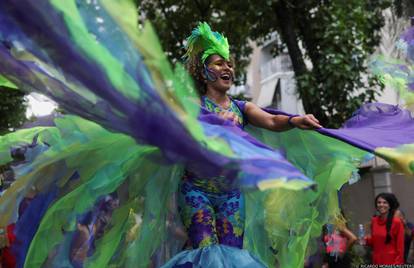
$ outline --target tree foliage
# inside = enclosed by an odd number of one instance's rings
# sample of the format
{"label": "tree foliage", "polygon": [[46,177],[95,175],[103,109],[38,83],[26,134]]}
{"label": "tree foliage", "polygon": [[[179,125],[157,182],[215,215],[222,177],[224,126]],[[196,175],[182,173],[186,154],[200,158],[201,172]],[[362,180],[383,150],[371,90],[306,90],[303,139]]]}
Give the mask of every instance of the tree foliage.
{"label": "tree foliage", "polygon": [[413,17],[414,15],[414,1],[410,0],[394,0],[393,6],[396,12],[396,14],[400,17]]}
{"label": "tree foliage", "polygon": [[364,102],[373,101],[380,90],[377,81],[369,74],[366,63],[380,41],[379,31],[385,21],[381,11],[391,5],[391,0],[360,0],[338,1],[316,0],[283,0],[273,1],[263,0],[227,1],[205,0],[145,0],[140,2],[140,10],[155,26],[165,49],[174,63],[184,54],[183,42],[198,21],[206,21],[212,25],[213,29],[221,31],[228,36],[232,51],[235,56],[239,74],[246,65],[251,48],[248,43],[249,39],[262,42],[269,38],[271,33],[277,32],[281,38],[280,42],[275,44],[274,52],[278,53],[284,48],[288,50],[296,77],[298,92],[307,113],[312,113],[319,118],[324,126],[338,126],[347,118]]}
{"label": "tree foliage", "polygon": [[0,87],[0,135],[4,134],[11,131],[20,126],[26,121],[26,110],[27,104],[24,98],[24,93],[17,90]]}
{"label": "tree foliage", "polygon": [[[275,30],[279,32],[283,43],[288,48],[297,82],[297,88],[306,112],[314,114],[325,126],[337,127],[365,102],[373,101],[381,89],[378,82],[368,71],[367,62],[380,41],[380,30],[384,23],[382,11],[390,5],[390,1],[373,0],[327,1],[320,1],[280,0],[271,5],[273,11],[261,17],[265,19],[270,18],[276,14],[277,20]],[[263,32],[263,26],[258,23],[257,32]]]}
{"label": "tree foliage", "polygon": [[[242,80],[244,79],[244,70],[248,63],[252,48],[246,44],[249,37],[249,31],[246,30],[246,26],[241,23],[240,15],[242,10],[248,10],[251,3],[247,1],[190,0],[145,0],[137,1],[137,3],[143,15],[142,17],[149,20],[154,25],[156,29],[163,47],[167,54],[173,62],[180,62],[185,52],[184,46],[185,40],[196,26],[199,21],[204,21],[208,22],[214,31],[218,31],[222,33],[228,38],[231,45],[231,51],[235,58],[237,77]],[[240,84],[244,81],[236,81]]]}

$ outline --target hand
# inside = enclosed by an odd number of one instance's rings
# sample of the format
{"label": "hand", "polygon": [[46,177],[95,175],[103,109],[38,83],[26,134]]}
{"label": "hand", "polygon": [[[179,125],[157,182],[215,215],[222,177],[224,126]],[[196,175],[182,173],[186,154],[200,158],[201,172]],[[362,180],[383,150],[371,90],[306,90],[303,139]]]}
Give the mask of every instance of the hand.
{"label": "hand", "polygon": [[318,120],[311,114],[305,114],[307,115],[294,117],[291,119],[291,123],[296,127],[307,130],[308,129],[313,129],[322,128],[322,126],[320,125]]}
{"label": "hand", "polygon": [[225,120],[229,120],[233,122],[235,124],[237,124],[239,122],[239,118],[235,113],[228,111],[222,111],[218,113],[219,116]]}

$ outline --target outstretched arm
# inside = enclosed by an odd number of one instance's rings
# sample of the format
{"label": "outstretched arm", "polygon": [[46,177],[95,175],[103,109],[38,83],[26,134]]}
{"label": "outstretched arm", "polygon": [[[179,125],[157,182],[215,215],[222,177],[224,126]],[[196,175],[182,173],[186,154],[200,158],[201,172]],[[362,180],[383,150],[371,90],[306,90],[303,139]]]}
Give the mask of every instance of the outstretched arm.
{"label": "outstretched arm", "polygon": [[246,115],[248,120],[252,125],[274,131],[283,131],[288,130],[294,127],[297,127],[301,129],[314,129],[323,127],[318,123],[320,122],[311,114],[309,114],[302,116],[296,116],[291,118],[289,123],[289,116],[283,115],[275,115],[268,113],[264,111],[256,105],[250,102],[247,102],[244,111]]}

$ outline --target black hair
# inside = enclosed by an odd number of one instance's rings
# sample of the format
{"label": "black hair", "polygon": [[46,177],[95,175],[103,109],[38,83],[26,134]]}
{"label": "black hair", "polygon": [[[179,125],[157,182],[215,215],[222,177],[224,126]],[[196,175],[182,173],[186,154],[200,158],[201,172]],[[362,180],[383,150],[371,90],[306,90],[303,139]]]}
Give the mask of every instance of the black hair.
{"label": "black hair", "polygon": [[386,200],[389,205],[390,208],[387,216],[386,225],[386,238],[385,242],[386,244],[390,243],[391,239],[391,237],[390,232],[394,215],[396,211],[399,207],[399,203],[395,195],[391,193],[381,193],[376,196],[375,201],[375,207],[377,207],[377,200],[380,198]]}
{"label": "black hair", "polygon": [[206,64],[207,66],[210,62],[211,56],[207,57],[204,64],[203,64],[201,59],[202,57],[202,53],[200,53],[195,57],[189,58],[187,62],[186,63],[186,67],[187,69],[194,81],[196,89],[200,97],[206,94],[206,83],[205,79],[207,79],[202,76]]}

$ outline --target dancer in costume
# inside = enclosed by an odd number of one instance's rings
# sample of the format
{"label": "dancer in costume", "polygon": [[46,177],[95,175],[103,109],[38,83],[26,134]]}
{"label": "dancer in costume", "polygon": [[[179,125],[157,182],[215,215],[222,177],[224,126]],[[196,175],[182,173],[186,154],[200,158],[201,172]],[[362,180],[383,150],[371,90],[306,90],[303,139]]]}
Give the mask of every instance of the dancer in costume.
{"label": "dancer in costume", "polygon": [[[320,128],[318,120],[312,115],[299,116],[275,115],[265,112],[253,103],[233,100],[226,93],[233,84],[234,76],[234,68],[230,56],[229,46],[226,38],[218,32],[212,32],[207,23],[199,23],[198,27],[193,30],[192,34],[187,40],[187,52],[185,56],[187,67],[196,83],[196,87],[200,95],[203,115],[217,115],[223,119],[229,124],[233,124],[242,130],[247,123],[274,131],[282,131],[291,129],[295,127],[306,129]],[[192,247],[197,248],[220,244],[243,249],[243,243],[245,215],[245,200],[240,188],[236,186],[229,178],[222,176],[208,178],[199,176],[196,170],[187,169],[179,187],[179,208],[183,223],[188,232]],[[195,267],[204,267],[202,263],[194,263]],[[227,263],[236,267],[238,265]]]}
{"label": "dancer in costume", "polygon": [[[242,129],[247,123],[274,131],[284,131],[295,127],[306,129],[321,128],[318,121],[313,115],[297,116],[275,115],[265,112],[253,103],[233,100],[226,93],[233,84],[234,76],[234,68],[230,58],[229,46],[226,38],[217,32],[212,32],[207,23],[200,23],[187,40],[187,47],[186,60],[193,79],[197,82],[197,86],[200,96],[204,114],[213,113]],[[198,177],[196,171],[187,170],[180,187],[180,208],[185,225],[189,232],[191,241],[194,248],[218,243],[241,248],[243,244],[244,218],[244,198],[239,188],[235,188],[231,181],[226,177],[204,178]],[[197,223],[199,218],[208,219],[201,222]]]}
{"label": "dancer in costume", "polygon": [[[73,0],[57,1],[1,0],[0,5],[0,72],[3,77],[0,81],[29,92],[35,91],[49,96],[70,114],[56,119],[54,127],[39,127],[8,134],[0,139],[0,165],[10,161],[9,148],[22,143],[30,143],[37,134],[39,143],[48,149],[38,154],[16,170],[17,179],[0,198],[0,227],[16,222],[16,240],[18,245],[18,267],[70,266],[70,245],[76,235],[78,221],[97,206],[103,197],[117,192],[121,203],[112,213],[110,221],[82,264],[86,267],[147,267],[159,248],[174,237],[169,234],[167,223],[177,215],[167,215],[172,197],[185,182],[184,169],[192,182],[201,178],[217,178],[219,186],[223,175],[226,188],[244,191],[245,211],[243,249],[225,245],[213,245],[178,254],[172,261],[204,260],[204,267],[218,267],[224,260],[240,267],[252,264],[273,267],[276,262],[283,268],[303,267],[304,257],[310,253],[312,239],[319,235],[322,226],[338,212],[337,190],[354,174],[358,165],[374,154],[381,155],[407,174],[413,173],[411,147],[398,147],[414,143],[414,124],[408,112],[392,105],[371,104],[363,106],[340,130],[319,128],[314,131],[303,131],[296,128],[281,133],[253,127],[254,122],[246,113],[250,105],[214,96],[205,95],[219,110],[235,104],[233,111],[217,114],[200,107],[198,95],[187,72],[181,65],[171,66],[150,24],[139,26],[136,9],[131,1],[79,1]],[[17,207],[33,185],[38,192],[21,219],[17,219]],[[226,72],[218,84],[227,86],[231,77],[226,57],[217,53],[224,61]],[[286,128],[289,117],[278,111],[271,111]],[[251,122],[245,129],[248,133],[240,130],[240,123]],[[292,117],[291,122],[299,126],[299,120]],[[178,252],[170,251],[164,256],[173,256]],[[228,243],[241,243],[230,237]],[[225,233],[229,225],[222,224]],[[250,262],[241,263],[242,257]],[[231,119],[239,122],[236,126]]]}

